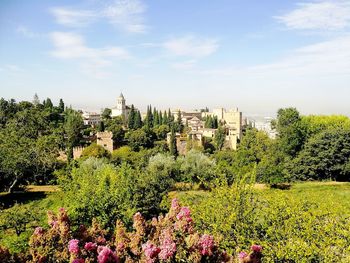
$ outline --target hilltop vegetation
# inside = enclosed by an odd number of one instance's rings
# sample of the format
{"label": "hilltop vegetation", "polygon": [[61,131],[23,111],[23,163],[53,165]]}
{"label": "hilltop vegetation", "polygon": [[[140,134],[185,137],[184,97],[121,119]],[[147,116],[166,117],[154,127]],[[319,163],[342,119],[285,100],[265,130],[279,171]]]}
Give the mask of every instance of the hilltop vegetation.
{"label": "hilltop vegetation", "polygon": [[[203,235],[214,252],[190,255],[206,263],[207,257],[216,255],[212,262],[217,262],[225,250],[234,260],[242,250],[248,251],[253,244],[262,245],[265,262],[346,262],[350,260],[350,252],[347,245],[350,240],[349,220],[346,215],[350,212],[349,183],[330,185],[325,184],[295,183],[302,181],[350,181],[350,119],[344,116],[301,116],[295,108],[280,109],[273,124],[278,133],[277,139],[271,139],[265,132],[247,127],[236,151],[222,149],[220,135],[205,147],[192,149],[184,156],[178,156],[173,139],[176,132],[186,133],[187,127],[180,121],[176,121],[168,111],[162,112],[149,107],[145,119],[140,121],[140,113],[134,109],[129,120],[111,117],[107,109],[103,113],[103,123],[98,127],[84,127],[80,113],[64,106],[63,100],[56,108],[48,98],[44,103],[15,102],[2,99],[0,103],[0,179],[2,190],[12,190],[31,184],[57,184],[61,191],[38,197],[39,200],[25,200],[16,205],[11,201],[12,195],[1,195],[1,199],[6,201],[0,215],[1,228],[0,245],[10,248],[6,262],[30,260],[35,261],[35,255],[29,253],[29,239],[34,228],[41,227],[31,238],[36,245],[30,245],[32,252],[39,247],[40,239],[34,239],[40,234],[48,238],[45,233],[54,233],[54,226],[45,224],[45,210],[66,207],[61,217],[69,218],[69,231],[57,248],[52,244],[43,249],[47,262],[54,262],[60,254],[63,262],[73,261],[73,254],[68,252],[68,237],[98,244],[97,238],[104,237],[106,242],[99,245],[106,247],[120,259],[130,257],[136,260],[144,259],[143,245],[158,252],[151,262],[179,261],[189,255],[191,246],[182,247],[177,230],[171,229],[167,236],[178,248],[165,259],[158,256],[163,242],[144,232],[133,249],[128,243],[136,234],[132,231],[134,215],[140,211],[143,223],[169,211],[170,199],[175,196],[191,208],[194,231],[190,235],[197,233],[192,245],[199,249]],[[100,130],[113,131],[113,139],[118,148],[111,153],[94,143],[93,134]],[[122,229],[130,233],[124,236],[128,249],[126,254],[118,250],[118,244],[113,242],[113,235]],[[73,160],[73,146],[87,145],[79,159]],[[255,189],[255,183],[262,183],[276,187],[292,188],[284,191],[276,189]],[[81,224],[93,229],[85,240],[78,235]],[[221,126],[215,119],[207,120],[207,124]],[[170,145],[165,142],[167,132],[171,132]],[[79,250],[85,258],[86,250]],[[120,222],[121,229],[116,227],[116,222]],[[68,159],[60,158],[64,152]]]}

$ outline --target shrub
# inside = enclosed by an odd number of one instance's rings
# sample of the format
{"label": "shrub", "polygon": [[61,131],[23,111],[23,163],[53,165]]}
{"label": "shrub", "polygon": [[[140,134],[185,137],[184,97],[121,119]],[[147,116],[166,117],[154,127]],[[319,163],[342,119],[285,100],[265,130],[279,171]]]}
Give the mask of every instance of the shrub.
{"label": "shrub", "polygon": [[119,219],[126,223],[130,222],[133,214],[137,211],[141,211],[147,218],[156,215],[161,211],[160,204],[163,197],[171,187],[172,183],[171,179],[165,171],[153,171],[149,169],[144,170],[132,169],[128,164],[124,164],[120,167],[116,167],[102,159],[90,158],[80,163],[79,167],[72,168],[71,178],[67,179],[62,186],[66,196],[65,200],[67,205],[71,208],[72,214],[77,221],[83,223],[91,222],[92,218],[97,218],[105,227],[113,227],[114,222]]}
{"label": "shrub", "polygon": [[[190,209],[186,207],[181,207],[175,198],[168,213],[163,216],[155,217],[150,221],[146,221],[140,213],[136,213],[133,217],[133,231],[129,233],[120,221],[117,221],[115,235],[109,236],[95,221],[89,229],[82,226],[71,235],[70,223],[65,210],[61,208],[57,217],[49,212],[49,229],[45,230],[40,227],[36,228],[31,238],[30,245],[30,253],[32,257],[32,262],[96,262],[100,263],[115,262],[145,262],[149,263],[164,262],[232,262],[233,258],[220,248],[218,241],[213,236],[195,231]],[[240,262],[260,263],[262,255],[260,246],[254,245],[250,254],[240,253]]]}

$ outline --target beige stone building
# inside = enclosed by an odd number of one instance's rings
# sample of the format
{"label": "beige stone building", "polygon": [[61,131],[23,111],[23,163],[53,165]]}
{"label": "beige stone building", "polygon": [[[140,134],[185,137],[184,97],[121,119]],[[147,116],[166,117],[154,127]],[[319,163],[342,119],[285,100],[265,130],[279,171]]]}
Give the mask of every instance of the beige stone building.
{"label": "beige stone building", "polygon": [[111,132],[106,131],[104,132],[97,132],[96,136],[97,138],[97,145],[99,145],[101,146],[108,151],[112,153],[114,149],[113,140],[113,133]]}
{"label": "beige stone building", "polygon": [[126,101],[122,93],[121,93],[119,97],[117,99],[117,105],[113,108],[111,110],[111,117],[115,117],[119,116],[123,117],[124,120],[127,120],[130,110],[130,107],[126,105]]}

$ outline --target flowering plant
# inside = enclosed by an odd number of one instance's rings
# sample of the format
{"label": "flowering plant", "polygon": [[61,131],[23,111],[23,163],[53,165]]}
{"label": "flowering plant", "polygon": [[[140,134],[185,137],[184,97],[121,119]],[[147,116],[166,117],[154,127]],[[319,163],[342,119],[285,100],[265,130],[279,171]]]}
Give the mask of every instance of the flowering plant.
{"label": "flowering plant", "polygon": [[[219,245],[213,236],[195,231],[190,208],[181,206],[175,198],[168,213],[150,221],[146,221],[140,213],[136,213],[133,217],[133,231],[129,233],[121,221],[117,221],[114,235],[110,236],[95,220],[90,228],[82,226],[72,235],[67,214],[64,209],[60,209],[57,216],[50,212],[48,212],[50,229],[37,228],[32,235],[30,243],[30,250],[33,262],[44,262],[101,263],[136,262],[144,262],[148,263],[165,262],[231,262],[235,259],[219,249]],[[261,261],[246,261],[250,259],[261,259],[261,247],[254,244],[252,254],[240,253],[240,262],[247,262],[258,263]]]}

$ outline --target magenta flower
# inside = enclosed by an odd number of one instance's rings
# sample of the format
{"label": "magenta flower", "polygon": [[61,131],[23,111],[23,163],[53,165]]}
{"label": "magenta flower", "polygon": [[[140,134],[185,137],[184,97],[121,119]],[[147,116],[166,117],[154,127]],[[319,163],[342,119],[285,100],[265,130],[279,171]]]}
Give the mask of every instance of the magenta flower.
{"label": "magenta flower", "polygon": [[156,246],[149,241],[146,241],[148,242],[142,245],[142,250],[143,250],[146,257],[146,263],[154,263],[157,259],[157,257],[160,252],[161,251],[159,247]]}
{"label": "magenta flower", "polygon": [[71,262],[74,263],[85,263],[85,260],[80,258],[76,258],[78,259],[75,259]]}
{"label": "magenta flower", "polygon": [[85,242],[84,249],[88,251],[96,250],[97,248],[97,244],[92,242],[87,242],[86,244]]}
{"label": "magenta flower", "polygon": [[44,231],[42,227],[36,227],[34,233],[36,235],[42,235]]}
{"label": "magenta flower", "polygon": [[79,252],[79,240],[75,239],[73,239],[69,241],[68,246],[69,252],[70,252],[74,254],[78,254]]}
{"label": "magenta flower", "polygon": [[164,230],[161,236],[160,243],[160,249],[159,258],[162,260],[166,260],[170,258],[175,254],[176,250],[176,245],[172,238],[170,230]]}
{"label": "magenta flower", "polygon": [[177,198],[173,198],[175,199],[172,199],[171,208],[172,209],[176,211],[177,210],[181,207],[180,206]]}
{"label": "magenta flower", "polygon": [[211,256],[213,253],[213,249],[215,244],[214,242],[214,238],[212,236],[205,234],[199,240],[200,251],[202,255],[204,255]]}
{"label": "magenta flower", "polygon": [[183,218],[189,219],[191,215],[191,212],[189,208],[187,207],[181,207],[181,209],[179,213],[177,215],[177,219],[180,220]]}
{"label": "magenta flower", "polygon": [[251,246],[251,250],[253,250],[255,252],[260,253],[262,250],[262,246],[258,245],[255,245],[255,244]]}
{"label": "magenta flower", "polygon": [[144,252],[147,258],[151,258],[151,259],[156,257],[159,253],[160,252],[160,248],[156,246],[149,241],[146,241],[148,242],[142,245],[142,249]]}
{"label": "magenta flower", "polygon": [[242,260],[243,259],[247,257],[249,255],[245,252],[243,251],[239,253],[238,258]]}
{"label": "magenta flower", "polygon": [[98,249],[98,263],[117,263],[118,261],[118,259],[115,253],[109,248],[105,246],[99,246]]}

